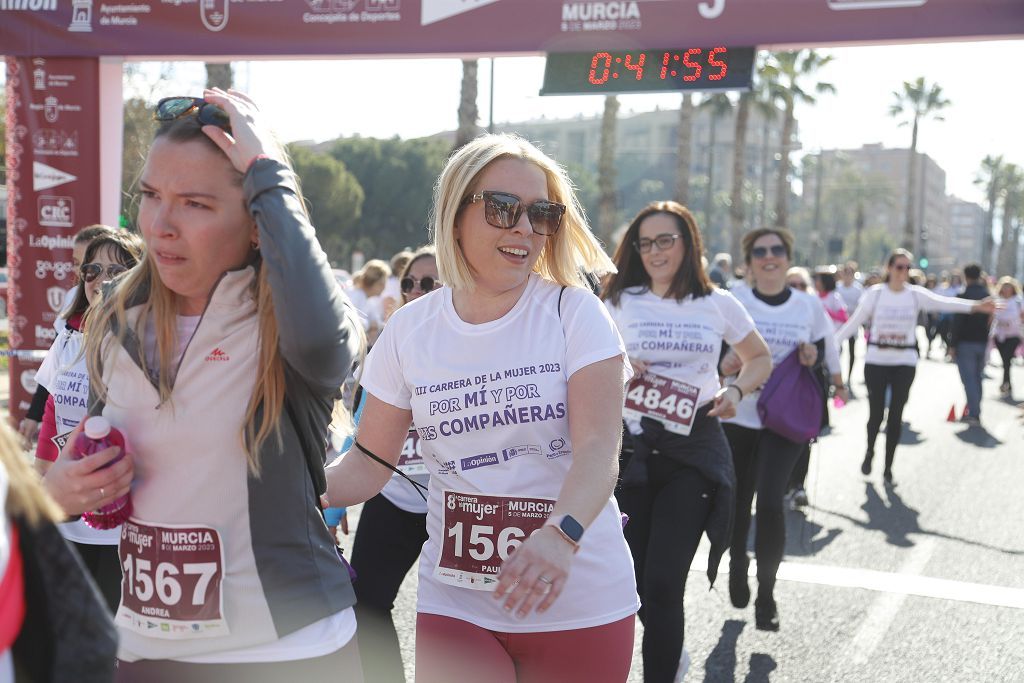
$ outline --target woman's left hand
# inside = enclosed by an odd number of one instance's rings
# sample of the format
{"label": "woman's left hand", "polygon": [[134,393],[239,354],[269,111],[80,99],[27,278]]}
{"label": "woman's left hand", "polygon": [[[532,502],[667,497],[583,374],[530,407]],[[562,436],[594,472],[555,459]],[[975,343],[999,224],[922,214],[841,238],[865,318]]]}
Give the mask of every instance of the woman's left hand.
{"label": "woman's left hand", "polygon": [[282,148],[270,130],[261,123],[261,114],[254,101],[245,94],[235,90],[224,91],[218,88],[204,90],[204,100],[219,107],[228,115],[231,125],[231,134],[215,125],[205,125],[202,130],[226,155],[236,170],[244,174],[256,157],[262,155],[280,159],[282,155]]}
{"label": "woman's left hand", "polygon": [[504,610],[515,613],[519,619],[527,617],[536,606],[537,613],[543,613],[552,605],[564,589],[575,549],[554,527],[545,526],[535,532],[521,544],[503,564],[498,576],[498,584],[494,594],[495,600],[503,600]]}
{"label": "woman's left hand", "polygon": [[708,417],[718,417],[721,419],[728,419],[736,416],[738,402],[741,401],[739,388],[730,384],[718,390],[715,395],[713,401],[714,405],[708,413]]}
{"label": "woman's left hand", "polygon": [[808,367],[812,366],[816,363],[818,356],[818,350],[816,345],[812,343],[802,343],[799,347],[799,358],[801,365]]}

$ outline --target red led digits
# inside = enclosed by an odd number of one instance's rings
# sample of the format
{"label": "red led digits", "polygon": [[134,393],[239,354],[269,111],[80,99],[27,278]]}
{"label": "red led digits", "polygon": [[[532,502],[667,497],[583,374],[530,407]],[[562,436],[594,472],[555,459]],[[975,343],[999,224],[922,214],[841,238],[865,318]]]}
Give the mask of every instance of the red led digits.
{"label": "red led digits", "polygon": [[702,71],[702,64],[692,61],[691,57],[701,55],[702,50],[697,48],[693,48],[688,50],[687,50],[682,60],[684,65],[694,70],[692,74],[683,74],[683,80],[687,82],[695,81],[700,78]]}
{"label": "red led digits", "polygon": [[660,71],[660,79],[665,80],[667,74],[670,57],[670,53],[668,52],[663,53],[662,67]]}
{"label": "red led digits", "polygon": [[[611,64],[613,59],[610,53],[606,52],[598,52],[593,56],[589,73],[589,82],[594,85],[601,85],[607,82],[609,77]],[[598,65],[602,60],[604,61],[603,74],[599,77],[596,76]]]}
{"label": "red led digits", "polygon": [[723,79],[726,75],[728,70],[728,66],[726,62],[717,60],[716,58],[719,54],[726,55],[728,51],[726,47],[719,46],[711,50],[708,56],[708,65],[712,67],[719,67],[719,73],[715,74],[708,74],[708,79],[712,81],[717,81]]}
{"label": "red led digits", "polygon": [[625,68],[630,69],[636,72],[636,80],[641,80],[643,76],[643,67],[645,63],[646,54],[640,52],[637,63],[632,63],[631,60],[632,56],[628,54],[625,57],[624,64]]}

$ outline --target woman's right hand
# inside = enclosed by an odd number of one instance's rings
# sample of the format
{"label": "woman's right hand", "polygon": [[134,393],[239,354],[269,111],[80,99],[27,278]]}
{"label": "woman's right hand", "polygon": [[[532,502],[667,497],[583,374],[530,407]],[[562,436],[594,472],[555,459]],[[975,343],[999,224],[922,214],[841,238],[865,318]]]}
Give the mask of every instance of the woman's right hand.
{"label": "woman's right hand", "polygon": [[231,127],[230,134],[217,126],[211,125],[204,126],[203,131],[225,154],[236,169],[243,174],[247,172],[251,163],[259,156],[268,156],[282,161],[282,149],[274,135],[262,122],[260,112],[256,104],[247,94],[234,90],[225,91],[218,88],[204,90],[204,100],[221,108],[229,116]]}
{"label": "woman's right hand", "polygon": [[38,435],[41,423],[26,417],[21,420],[19,424],[18,431],[30,446],[34,445],[34,443]]}
{"label": "woman's right hand", "polygon": [[84,421],[70,435],[66,444],[42,480],[44,487],[52,498],[58,503],[67,515],[72,517],[103,507],[129,492],[133,476],[133,461],[131,453],[125,453],[124,458],[104,469],[102,468],[118,458],[121,448],[112,447],[81,459],[74,459],[73,445],[83,427]]}

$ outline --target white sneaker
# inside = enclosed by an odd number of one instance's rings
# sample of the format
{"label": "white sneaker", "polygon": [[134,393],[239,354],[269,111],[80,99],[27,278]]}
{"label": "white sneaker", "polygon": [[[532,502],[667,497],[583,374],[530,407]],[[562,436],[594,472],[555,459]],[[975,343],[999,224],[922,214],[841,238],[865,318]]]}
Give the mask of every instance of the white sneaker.
{"label": "white sneaker", "polygon": [[681,656],[678,668],[674,679],[674,683],[682,683],[690,667],[691,661],[688,651],[684,647]]}

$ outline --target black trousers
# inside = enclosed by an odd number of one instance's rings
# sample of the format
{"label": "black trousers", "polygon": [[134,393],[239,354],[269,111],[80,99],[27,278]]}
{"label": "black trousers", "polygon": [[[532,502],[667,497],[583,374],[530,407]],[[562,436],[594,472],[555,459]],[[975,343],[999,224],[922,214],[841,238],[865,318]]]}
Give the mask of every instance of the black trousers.
{"label": "black trousers", "polygon": [[864,368],[869,404],[869,417],[867,425],[867,456],[873,453],[875,444],[885,413],[885,399],[887,390],[891,390],[886,426],[885,469],[891,470],[895,455],[896,448],[902,436],[902,416],[916,372],[916,366],[901,365],[887,366],[866,363]]}
{"label": "black trousers", "polygon": [[847,379],[847,385],[852,387],[852,375],[855,359],[855,348],[857,339],[857,333],[856,333],[848,339],[849,367]]}
{"label": "black trousers", "polygon": [[1014,354],[1021,341],[1021,337],[1011,337],[1001,341],[996,341],[996,345],[1003,364],[1003,379],[1002,384],[1010,386],[1010,371]]}
{"label": "black trousers", "polygon": [[[621,487],[615,492],[621,510],[630,517],[623,531],[633,557],[638,591],[642,604],[638,615],[645,627],[642,649],[645,683],[672,682],[675,678],[684,642],[684,595],[689,569],[697,550],[716,491],[716,484],[695,468],[684,464],[664,453],[650,453],[647,465],[647,485]],[[714,450],[724,459],[729,457],[728,445],[718,420],[700,415],[682,449]],[[685,460],[685,452],[670,454]]]}
{"label": "black trousers", "polygon": [[356,611],[358,626],[360,657],[367,681],[387,683],[406,681],[400,646],[392,615],[395,600],[403,580],[419,556],[421,549],[427,539],[426,515],[408,512],[397,507],[382,495],[379,494],[365,503],[361,513],[354,542],[351,563],[358,576],[353,584],[357,598]]}
{"label": "black trousers", "polygon": [[112,616],[116,613],[120,602],[122,574],[117,545],[94,545],[75,542],[70,542],[98,587],[103,598]]}
{"label": "black trousers", "polygon": [[757,563],[758,599],[773,599],[777,573],[784,553],[785,537],[784,497],[791,473],[804,445],[789,440],[767,429],[752,429],[727,423],[723,427],[732,452],[737,481],[736,510],[730,553],[730,571],[747,571],[747,541],[751,520],[751,503],[757,491],[755,540],[754,544]]}

